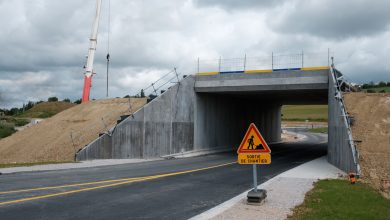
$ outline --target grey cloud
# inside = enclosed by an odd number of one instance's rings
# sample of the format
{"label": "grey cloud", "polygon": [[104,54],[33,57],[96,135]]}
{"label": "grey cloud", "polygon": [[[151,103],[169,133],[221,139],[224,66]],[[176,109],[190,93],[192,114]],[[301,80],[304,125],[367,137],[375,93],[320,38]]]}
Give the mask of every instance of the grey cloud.
{"label": "grey cloud", "polygon": [[277,11],[273,11],[268,18],[271,27],[278,32],[283,33],[301,34],[304,33],[310,35],[318,36],[326,38],[342,39],[353,37],[361,37],[370,36],[385,32],[388,28],[390,23],[390,15],[389,11],[390,5],[390,1],[384,0],[368,1],[356,0],[347,0],[343,1],[333,0],[321,1],[299,0],[294,3],[286,4],[285,13],[278,14]]}
{"label": "grey cloud", "polygon": [[275,6],[284,2],[284,1],[261,0],[222,0],[224,1],[218,0],[195,0],[195,4],[199,6],[200,7],[210,7],[215,6],[223,8],[229,10],[245,9],[262,8],[266,8]]}
{"label": "grey cloud", "polygon": [[[110,97],[122,97],[127,94],[133,94],[175,66],[184,74],[194,73],[197,56],[206,60],[221,57],[240,57],[246,53],[251,56],[267,55],[273,52],[280,53],[305,51],[326,52],[328,47],[335,49],[335,53],[358,53],[372,47],[377,53],[370,59],[349,58],[339,65],[341,71],[355,80],[364,81],[370,66],[380,65],[379,60],[390,60],[389,49],[385,49],[390,33],[380,38],[389,18],[383,12],[390,5],[383,1],[372,2],[372,7],[360,0],[352,2],[350,7],[347,3],[334,0],[310,1],[297,0],[287,1],[273,1],[257,0],[239,1],[173,0],[169,1],[151,0],[117,1],[111,1],[111,43]],[[61,99],[68,98],[74,100],[80,98],[83,84],[83,68],[95,7],[95,0],[81,1],[76,0],[62,1],[42,0],[33,2],[20,0],[10,1],[0,0],[0,24],[2,31],[0,38],[0,90],[3,96],[0,106],[20,106],[28,100],[44,100],[53,95]],[[99,30],[97,51],[95,59],[93,84],[91,98],[105,98],[105,88],[107,29],[107,1],[103,1],[103,7]],[[371,72],[376,77],[388,77],[379,70]],[[366,37],[352,42],[348,41],[360,36]],[[353,21],[362,25],[347,24]],[[364,61],[364,66],[355,65]],[[343,37],[351,37],[347,39],[335,40]],[[42,76],[32,80],[31,76]],[[366,15],[359,18],[360,13]],[[384,68],[388,73],[389,67]]]}

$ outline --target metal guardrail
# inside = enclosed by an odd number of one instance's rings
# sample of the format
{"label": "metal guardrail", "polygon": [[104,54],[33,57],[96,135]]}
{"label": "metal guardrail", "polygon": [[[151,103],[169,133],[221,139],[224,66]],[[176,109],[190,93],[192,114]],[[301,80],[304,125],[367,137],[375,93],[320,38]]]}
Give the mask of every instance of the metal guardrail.
{"label": "metal guardrail", "polygon": [[303,50],[301,53],[287,54],[276,54],[272,53],[268,56],[256,57],[245,56],[240,58],[236,58],[222,59],[222,56],[218,59],[205,59],[205,60],[198,58],[197,62],[196,73],[209,72],[230,72],[235,71],[258,70],[265,70],[286,69],[290,69],[310,67],[325,66],[330,66],[330,60],[331,54],[329,50],[327,53],[305,53]]}

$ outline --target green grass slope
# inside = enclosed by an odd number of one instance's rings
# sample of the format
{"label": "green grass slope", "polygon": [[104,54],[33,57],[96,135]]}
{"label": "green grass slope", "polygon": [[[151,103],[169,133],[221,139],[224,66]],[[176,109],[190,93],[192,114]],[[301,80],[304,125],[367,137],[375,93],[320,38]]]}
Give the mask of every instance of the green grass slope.
{"label": "green grass slope", "polygon": [[18,115],[18,117],[33,118],[48,118],[60,112],[72,107],[76,105],[77,104],[65,102],[44,102],[36,105],[30,109],[25,112]]}
{"label": "green grass slope", "polygon": [[311,220],[314,219],[318,220],[325,219],[352,219],[357,220],[362,219],[390,219],[390,200],[386,199],[369,186],[360,182],[353,185],[345,180],[322,180],[315,183],[314,189],[307,193],[303,204],[296,207],[293,211],[294,214],[287,219]]}
{"label": "green grass slope", "polygon": [[326,122],[328,119],[328,106],[326,105],[284,105],[282,108],[282,115],[283,113],[282,120],[285,121],[306,121],[304,120],[315,121]]}

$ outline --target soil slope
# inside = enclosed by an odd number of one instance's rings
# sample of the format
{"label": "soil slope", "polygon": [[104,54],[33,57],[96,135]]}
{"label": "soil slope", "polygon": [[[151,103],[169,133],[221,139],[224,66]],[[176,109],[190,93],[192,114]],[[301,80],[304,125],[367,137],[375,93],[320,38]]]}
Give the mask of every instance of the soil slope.
{"label": "soil slope", "polygon": [[377,94],[355,93],[345,94],[345,99],[347,110],[351,116],[355,117],[355,122],[352,127],[353,139],[362,141],[358,146],[360,157],[359,161],[362,171],[362,178],[384,194],[386,197],[390,197],[390,94]]}
{"label": "soil slope", "polygon": [[9,137],[0,140],[0,163],[19,163],[51,161],[73,161],[75,152],[98,137],[99,133],[107,132],[109,128],[115,125],[121,115],[128,114],[137,110],[143,106],[146,102],[146,98],[132,99],[129,103],[129,99],[113,99],[93,101],[73,107],[61,112],[50,118],[36,125],[16,133]]}

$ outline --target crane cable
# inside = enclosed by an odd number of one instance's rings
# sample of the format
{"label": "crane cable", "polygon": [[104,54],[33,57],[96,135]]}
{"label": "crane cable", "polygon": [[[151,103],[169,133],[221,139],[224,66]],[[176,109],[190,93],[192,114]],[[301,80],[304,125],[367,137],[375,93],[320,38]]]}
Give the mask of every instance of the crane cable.
{"label": "crane cable", "polygon": [[110,16],[110,0],[108,0],[108,19],[107,42],[107,53],[106,57],[107,61],[106,65],[107,65],[106,82],[106,97],[108,98],[109,93],[108,92],[108,82],[109,70],[110,54]]}

